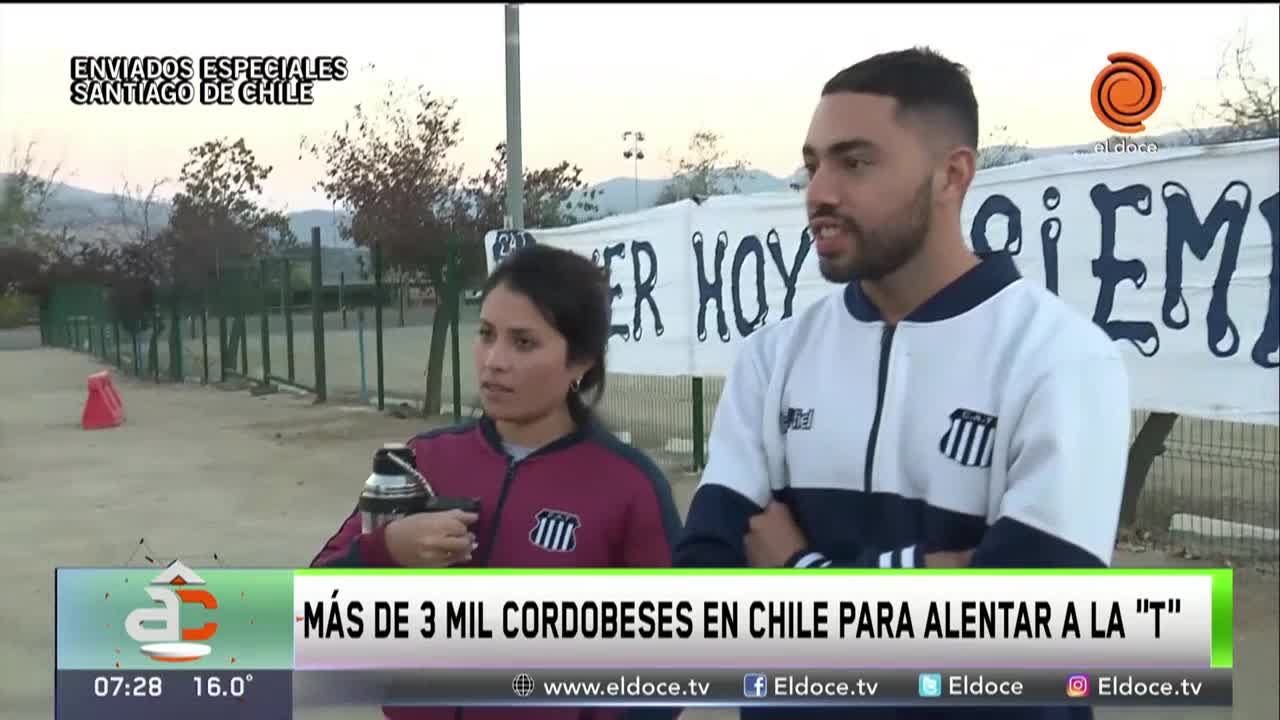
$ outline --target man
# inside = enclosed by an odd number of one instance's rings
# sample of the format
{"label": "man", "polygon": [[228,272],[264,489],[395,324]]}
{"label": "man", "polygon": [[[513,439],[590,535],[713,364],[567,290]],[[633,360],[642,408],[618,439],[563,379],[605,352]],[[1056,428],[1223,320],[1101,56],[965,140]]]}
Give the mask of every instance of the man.
{"label": "man", "polygon": [[[1106,567],[1110,562],[1117,529],[1129,432],[1128,380],[1122,358],[1105,333],[1018,270],[1006,253],[977,258],[966,246],[961,207],[975,172],[979,112],[966,70],[925,48],[877,55],[836,74],[824,88],[802,149],[809,178],[806,202],[821,274],[844,287],[784,322],[765,327],[745,341],[725,387],[714,422],[707,467],[692,502],[674,564],[686,567]],[[802,710],[742,711],[742,717],[1088,718],[1088,708],[866,709],[810,714]]]}

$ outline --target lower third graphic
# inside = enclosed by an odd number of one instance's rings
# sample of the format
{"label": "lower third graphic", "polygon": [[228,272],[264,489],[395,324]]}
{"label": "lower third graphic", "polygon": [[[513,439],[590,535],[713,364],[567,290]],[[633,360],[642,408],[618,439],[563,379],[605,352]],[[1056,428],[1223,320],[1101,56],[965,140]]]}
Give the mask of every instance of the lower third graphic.
{"label": "lower third graphic", "polygon": [[768,681],[766,676],[762,674],[745,674],[743,687],[744,697],[749,698],[763,698],[768,696]]}

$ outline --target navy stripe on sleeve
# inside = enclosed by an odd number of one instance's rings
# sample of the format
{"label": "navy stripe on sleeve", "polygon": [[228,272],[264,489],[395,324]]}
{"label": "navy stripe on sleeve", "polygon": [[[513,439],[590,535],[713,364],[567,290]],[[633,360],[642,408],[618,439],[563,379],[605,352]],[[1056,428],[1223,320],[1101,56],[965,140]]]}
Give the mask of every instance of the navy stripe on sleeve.
{"label": "navy stripe on sleeve", "polygon": [[649,482],[654,492],[669,548],[675,549],[682,530],[682,524],[669,481],[661,469],[648,455],[637,449],[622,442],[613,435],[603,431],[593,433],[593,440],[607,450],[638,469]]}
{"label": "navy stripe on sleeve", "polygon": [[976,550],[971,563],[971,567],[1010,568],[1105,568],[1106,564],[1091,553],[1074,544],[1012,518],[1005,517],[998,520],[988,531]]}

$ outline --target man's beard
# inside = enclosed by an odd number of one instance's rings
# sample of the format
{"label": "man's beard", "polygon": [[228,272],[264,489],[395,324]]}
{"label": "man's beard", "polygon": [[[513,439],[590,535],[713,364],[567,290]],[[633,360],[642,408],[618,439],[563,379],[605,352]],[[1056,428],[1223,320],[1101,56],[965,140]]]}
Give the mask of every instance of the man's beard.
{"label": "man's beard", "polygon": [[819,259],[819,269],[825,280],[835,283],[847,283],[855,280],[878,281],[898,270],[915,257],[922,249],[930,227],[931,177],[926,179],[900,214],[876,230],[865,230],[850,218],[836,216],[844,225],[854,246],[848,263],[840,265]]}

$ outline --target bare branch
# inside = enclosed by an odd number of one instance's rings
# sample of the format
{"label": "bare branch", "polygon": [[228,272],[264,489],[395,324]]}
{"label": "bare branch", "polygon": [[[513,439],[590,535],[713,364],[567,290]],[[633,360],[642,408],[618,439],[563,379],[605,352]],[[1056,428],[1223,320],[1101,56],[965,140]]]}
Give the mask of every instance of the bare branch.
{"label": "bare branch", "polygon": [[1031,158],[1026,143],[1014,139],[1006,125],[998,125],[989,132],[987,142],[978,150],[977,170],[992,168],[1023,162]]}
{"label": "bare branch", "polygon": [[687,146],[688,154],[673,161],[668,150],[668,163],[672,168],[673,177],[660,193],[657,204],[662,205],[684,199],[695,199],[724,194],[735,194],[741,192],[741,183],[750,171],[750,164],[743,159],[729,160],[729,153],[720,146],[723,138],[718,132],[705,129],[694,132]]}

